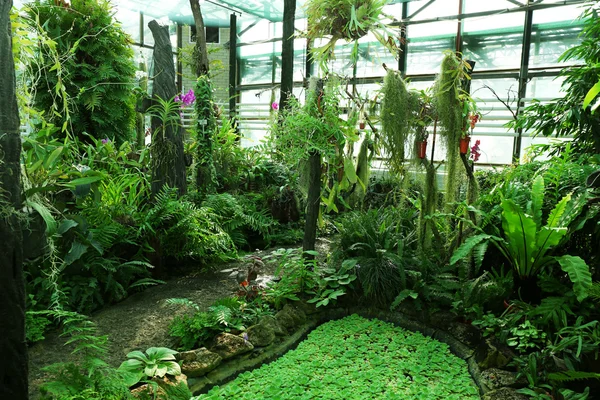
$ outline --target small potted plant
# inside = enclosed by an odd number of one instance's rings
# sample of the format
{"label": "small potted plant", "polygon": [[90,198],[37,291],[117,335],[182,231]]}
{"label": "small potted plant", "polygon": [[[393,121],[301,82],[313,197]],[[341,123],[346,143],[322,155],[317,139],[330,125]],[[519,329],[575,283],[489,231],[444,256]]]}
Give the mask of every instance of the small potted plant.
{"label": "small potted plant", "polygon": [[427,127],[423,120],[418,121],[418,126],[416,134],[415,146],[415,150],[417,155],[420,159],[424,159],[426,157],[427,143],[428,134],[426,129]]}

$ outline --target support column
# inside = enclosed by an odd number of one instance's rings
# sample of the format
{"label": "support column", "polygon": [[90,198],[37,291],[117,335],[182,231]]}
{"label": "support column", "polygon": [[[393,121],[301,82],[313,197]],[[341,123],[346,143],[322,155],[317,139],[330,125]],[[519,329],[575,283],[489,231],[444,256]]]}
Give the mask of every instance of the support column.
{"label": "support column", "polygon": [[[528,78],[529,62],[531,43],[533,15],[533,9],[528,9],[525,13],[525,17],[523,37],[522,53],[519,76],[518,101],[517,116],[525,105],[524,100],[522,100],[526,97]],[[517,135],[514,140],[513,149],[513,163],[519,163],[522,144],[522,140],[523,128],[517,128]]]}
{"label": "support column", "polygon": [[21,153],[20,122],[16,94],[16,82],[12,46],[10,15],[13,0],[0,0],[0,208],[2,212],[0,223],[0,351],[2,357],[0,364],[0,399],[28,400],[28,361],[25,334],[25,293],[23,269],[23,255],[22,226],[24,222],[19,215],[23,206],[21,196],[21,167],[20,163]]}
{"label": "support column", "polygon": [[[407,62],[408,40],[408,26],[404,26],[404,30],[401,25],[400,43],[399,47],[400,51],[398,62],[398,69],[404,79],[407,72]],[[408,3],[402,3],[402,14],[401,18],[403,22],[408,16]]]}
{"label": "support column", "polygon": [[237,94],[238,75],[237,73],[238,69],[237,56],[237,17],[234,12],[230,16],[230,27],[229,50],[229,109],[230,119],[235,120],[236,116]]}

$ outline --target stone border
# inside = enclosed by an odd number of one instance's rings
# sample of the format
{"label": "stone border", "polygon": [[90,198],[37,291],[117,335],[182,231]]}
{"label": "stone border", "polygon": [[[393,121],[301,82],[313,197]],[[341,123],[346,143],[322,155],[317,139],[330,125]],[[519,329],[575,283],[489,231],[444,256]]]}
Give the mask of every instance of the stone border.
{"label": "stone border", "polygon": [[308,316],[308,322],[301,325],[281,342],[265,347],[260,355],[252,357],[252,353],[228,360],[219,365],[215,370],[200,378],[189,378],[189,388],[195,396],[208,392],[212,387],[225,384],[234,379],[241,373],[257,368],[264,364],[274,360],[291,350],[295,349],[299,343],[305,339],[310,332],[320,325],[329,321],[338,320],[353,314],[370,319],[375,318],[413,332],[419,332],[425,336],[432,338],[448,345],[452,354],[467,362],[468,370],[482,397],[488,391],[481,381],[481,372],[475,357],[475,350],[460,341],[445,331],[431,327],[421,322],[415,320],[400,312],[390,312],[375,308],[357,307],[339,308],[319,311]]}

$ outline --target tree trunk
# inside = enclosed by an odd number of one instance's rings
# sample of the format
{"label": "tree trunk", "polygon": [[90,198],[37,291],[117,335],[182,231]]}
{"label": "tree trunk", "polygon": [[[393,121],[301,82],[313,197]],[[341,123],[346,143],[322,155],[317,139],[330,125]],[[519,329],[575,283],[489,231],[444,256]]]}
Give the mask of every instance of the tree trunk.
{"label": "tree trunk", "polygon": [[209,71],[209,64],[206,40],[205,29],[199,0],[190,0],[190,4],[192,11],[196,28],[196,45],[194,51],[195,58],[197,63],[195,72],[196,76],[207,75]]}
{"label": "tree trunk", "polygon": [[0,208],[2,216],[0,222],[0,351],[3,361],[0,361],[0,398],[15,400],[28,399],[28,361],[25,337],[25,294],[23,274],[22,232],[20,219],[18,214],[22,207],[20,180],[21,171],[20,162],[21,142],[19,128],[20,124],[16,96],[16,82],[12,49],[11,29],[9,16],[13,0],[0,0]]}
{"label": "tree trunk", "polygon": [[293,73],[294,45],[294,28],[296,4],[296,0],[284,0],[283,22],[282,59],[281,79],[279,109],[283,110],[286,108],[289,96],[292,92],[293,88]]}
{"label": "tree trunk", "polygon": [[[183,146],[183,133],[181,124],[164,123],[160,118],[153,116],[151,125],[153,134],[152,139],[152,195],[154,196],[166,185],[177,188],[180,195],[185,194],[186,190],[186,170]],[[155,43],[153,54],[154,64],[154,77],[152,98],[155,100],[159,98],[169,102],[177,93],[175,81],[175,68],[173,60],[172,46],[167,26],[161,26],[153,19],[148,25],[152,33]]]}
{"label": "tree trunk", "polygon": [[[319,152],[313,149],[310,154],[308,159],[309,165],[309,177],[305,227],[303,241],[303,251],[315,250],[317,226],[318,219],[320,208],[321,186],[321,156]],[[310,259],[314,257],[309,255],[305,255],[306,258]]]}

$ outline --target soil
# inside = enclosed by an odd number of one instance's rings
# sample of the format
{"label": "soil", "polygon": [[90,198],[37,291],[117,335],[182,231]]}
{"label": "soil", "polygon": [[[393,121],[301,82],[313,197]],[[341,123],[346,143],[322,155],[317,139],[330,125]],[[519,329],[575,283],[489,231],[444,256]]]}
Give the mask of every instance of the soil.
{"label": "soil", "polygon": [[[117,367],[125,360],[128,353],[134,350],[144,351],[150,347],[164,347],[175,348],[176,340],[168,335],[169,325],[176,315],[193,312],[193,310],[166,304],[166,300],[172,298],[186,298],[198,304],[201,310],[205,310],[218,299],[233,295],[239,286],[235,278],[235,271],[245,267],[246,261],[240,260],[218,266],[213,272],[190,272],[179,277],[167,280],[165,284],[149,288],[133,295],[119,303],[111,305],[93,314],[90,318],[96,325],[99,334],[109,336],[109,351],[104,360],[111,366]],[[56,363],[78,361],[78,354],[72,354],[73,346],[65,345],[67,338],[60,336],[60,332],[49,332],[43,341],[36,343],[29,348],[29,376],[30,400],[40,399],[39,386],[48,381],[48,374],[41,369],[46,366]],[[260,284],[272,279],[276,267],[275,263],[266,263],[257,280]],[[329,247],[329,242],[323,239],[318,241],[317,248],[321,254],[325,254]],[[261,258],[268,255],[274,248],[253,253]]]}

